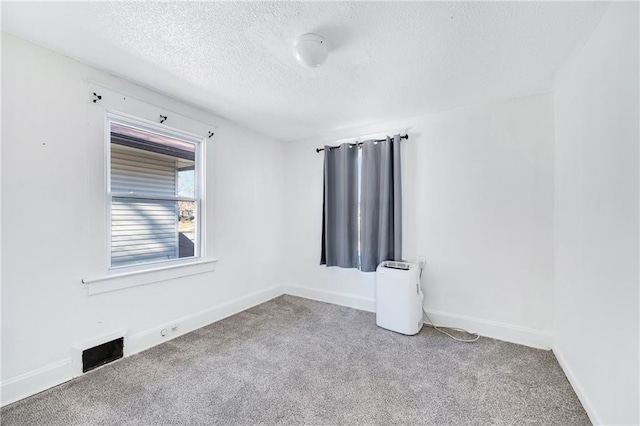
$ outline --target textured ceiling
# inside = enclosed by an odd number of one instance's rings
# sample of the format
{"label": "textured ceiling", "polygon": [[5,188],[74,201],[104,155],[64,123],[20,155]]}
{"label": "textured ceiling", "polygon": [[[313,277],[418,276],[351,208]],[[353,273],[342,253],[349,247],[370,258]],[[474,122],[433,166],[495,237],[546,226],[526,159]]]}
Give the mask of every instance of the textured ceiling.
{"label": "textured ceiling", "polygon": [[[323,2],[120,2],[38,3],[2,2],[2,30],[201,107],[263,133],[282,140],[294,140],[340,129],[551,90],[554,76],[573,50],[584,42],[606,10],[607,3],[475,2]],[[301,68],[295,61],[290,48],[296,36],[306,32],[317,32],[326,38],[331,52],[326,63],[318,69]]]}

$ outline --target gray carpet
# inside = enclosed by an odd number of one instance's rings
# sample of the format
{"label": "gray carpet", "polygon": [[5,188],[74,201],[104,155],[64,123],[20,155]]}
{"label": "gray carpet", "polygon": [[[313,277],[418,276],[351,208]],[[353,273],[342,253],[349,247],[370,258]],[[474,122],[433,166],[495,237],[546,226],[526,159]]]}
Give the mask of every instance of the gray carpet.
{"label": "gray carpet", "polygon": [[375,327],[375,314],[289,296],[283,296],[229,318],[87,374],[77,379],[6,407],[2,411],[2,425],[88,425],[281,424],[349,424],[510,425],[535,424],[568,426],[591,424],[552,353],[485,338],[474,344],[458,343],[428,327],[412,338]]}

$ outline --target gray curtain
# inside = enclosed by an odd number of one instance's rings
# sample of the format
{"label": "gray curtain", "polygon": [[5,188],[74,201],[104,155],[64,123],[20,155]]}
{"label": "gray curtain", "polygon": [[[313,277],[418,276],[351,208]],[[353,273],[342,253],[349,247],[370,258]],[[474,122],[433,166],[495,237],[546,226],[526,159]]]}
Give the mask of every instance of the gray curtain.
{"label": "gray curtain", "polygon": [[386,260],[402,260],[401,158],[400,154],[401,140],[397,134],[392,141],[388,136],[384,142],[365,141],[362,147],[361,194],[360,218],[361,240],[361,270],[365,272],[374,271],[379,263]]}
{"label": "gray curtain", "polygon": [[343,144],[338,148],[331,148],[325,145],[324,154],[324,196],[321,264],[350,268],[358,268],[358,150],[355,145]]}

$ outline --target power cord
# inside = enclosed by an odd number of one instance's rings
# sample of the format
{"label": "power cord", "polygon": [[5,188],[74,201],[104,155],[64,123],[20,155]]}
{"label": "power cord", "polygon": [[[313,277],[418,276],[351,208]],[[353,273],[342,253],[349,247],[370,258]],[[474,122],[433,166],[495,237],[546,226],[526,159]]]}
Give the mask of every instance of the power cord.
{"label": "power cord", "polygon": [[[423,306],[423,313],[426,317],[430,323],[422,322],[425,324],[432,327],[441,333],[446,335],[454,340],[461,342],[468,343],[473,343],[479,340],[480,337],[477,333],[473,333],[463,329],[459,328],[447,327],[448,329],[468,334],[474,336],[476,336],[471,339],[463,339],[455,336],[442,329],[434,323],[428,315],[426,311]],[[420,273],[419,278],[421,283],[422,272],[423,274],[424,263],[420,261]]]}
{"label": "power cord", "polygon": [[465,333],[476,337],[469,339],[463,339],[455,336],[443,330],[439,326],[435,325],[426,312],[423,307],[423,312],[426,317],[429,321],[429,323],[423,323],[432,327],[441,333],[446,335],[451,338],[457,341],[467,343],[473,343],[479,340],[480,336],[476,333],[473,333],[463,329],[457,328],[447,327],[448,329],[456,331]]}

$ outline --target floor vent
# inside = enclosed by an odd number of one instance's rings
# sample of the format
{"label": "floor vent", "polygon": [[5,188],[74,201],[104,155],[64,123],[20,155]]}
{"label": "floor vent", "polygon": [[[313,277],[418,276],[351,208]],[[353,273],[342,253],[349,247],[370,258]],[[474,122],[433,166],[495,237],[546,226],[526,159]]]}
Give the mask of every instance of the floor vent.
{"label": "floor vent", "polygon": [[124,343],[122,337],[85,350],[82,353],[82,368],[84,373],[123,357],[123,349]]}

